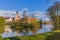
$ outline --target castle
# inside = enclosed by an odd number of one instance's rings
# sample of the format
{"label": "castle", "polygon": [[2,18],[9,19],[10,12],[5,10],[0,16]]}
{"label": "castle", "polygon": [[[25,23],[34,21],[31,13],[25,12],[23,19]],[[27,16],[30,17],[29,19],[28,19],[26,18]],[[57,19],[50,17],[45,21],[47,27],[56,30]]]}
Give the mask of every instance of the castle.
{"label": "castle", "polygon": [[16,16],[13,18],[9,17],[5,18],[5,21],[6,23],[14,21],[16,22],[21,20],[19,19],[21,19],[19,13],[18,15],[18,11],[16,11]]}

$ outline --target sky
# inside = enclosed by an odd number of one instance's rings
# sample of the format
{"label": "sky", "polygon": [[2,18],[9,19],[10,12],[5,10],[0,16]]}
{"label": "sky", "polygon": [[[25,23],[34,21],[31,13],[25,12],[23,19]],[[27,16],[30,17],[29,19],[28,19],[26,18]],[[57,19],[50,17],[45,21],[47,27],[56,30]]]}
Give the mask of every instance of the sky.
{"label": "sky", "polygon": [[[15,14],[17,10],[20,12],[21,12],[23,8],[24,9],[24,8],[29,10],[27,10],[28,12],[35,12],[38,11],[39,14],[36,14],[36,16],[38,16],[38,18],[40,18],[40,19],[45,20],[45,19],[48,19],[47,15],[44,12],[46,12],[47,9],[48,9],[50,6],[52,6],[55,1],[55,0],[50,0],[49,3],[46,0],[0,0],[0,16],[10,16],[10,17],[16,14]],[[20,13],[20,16],[22,13]],[[31,13],[28,13],[28,14],[31,14]],[[60,1],[60,0],[59,0]],[[40,15],[39,14],[40,14]],[[43,19],[42,18],[43,18]]]}
{"label": "sky", "polygon": [[31,11],[36,11],[36,10],[44,12],[45,11],[47,11],[45,10],[55,2],[53,1],[49,1],[50,3],[49,4],[45,2],[47,1],[45,0],[0,0],[0,10],[19,10],[19,11],[23,9],[24,8],[28,8],[30,12]]}

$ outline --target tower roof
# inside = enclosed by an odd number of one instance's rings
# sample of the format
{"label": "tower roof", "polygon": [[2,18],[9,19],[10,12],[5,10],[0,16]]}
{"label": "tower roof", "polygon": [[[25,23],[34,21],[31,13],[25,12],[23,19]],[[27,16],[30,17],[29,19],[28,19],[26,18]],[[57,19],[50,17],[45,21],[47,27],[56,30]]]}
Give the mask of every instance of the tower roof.
{"label": "tower roof", "polygon": [[16,14],[18,14],[18,11],[16,11]]}
{"label": "tower roof", "polygon": [[14,20],[15,21],[20,21],[20,17],[18,13],[18,11],[16,11],[16,16]]}

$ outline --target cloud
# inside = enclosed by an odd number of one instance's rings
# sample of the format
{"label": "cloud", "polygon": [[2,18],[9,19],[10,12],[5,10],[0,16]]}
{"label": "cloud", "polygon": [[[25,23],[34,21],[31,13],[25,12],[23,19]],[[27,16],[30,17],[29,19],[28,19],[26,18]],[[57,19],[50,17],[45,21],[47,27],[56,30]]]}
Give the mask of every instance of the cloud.
{"label": "cloud", "polygon": [[[36,18],[43,20],[41,21],[47,21],[51,19],[48,17],[48,14],[47,16],[45,12],[36,11],[34,12],[26,12],[28,16],[31,16],[31,14],[34,14]],[[16,11],[10,11],[0,10],[0,16],[9,17],[15,17],[16,15]],[[23,17],[22,14],[23,16],[23,11],[19,11],[19,15],[22,17]]]}
{"label": "cloud", "polygon": [[[14,17],[16,15],[16,11],[10,11],[0,10],[0,16],[7,17]],[[20,17],[22,14],[22,12],[19,12]]]}
{"label": "cloud", "polygon": [[48,15],[47,16],[46,12],[44,12],[36,11],[35,14],[36,18],[41,19],[43,21],[49,21],[50,19]]}
{"label": "cloud", "polygon": [[20,11],[24,12],[22,11],[26,11],[27,13],[28,9],[29,8],[24,8]]}

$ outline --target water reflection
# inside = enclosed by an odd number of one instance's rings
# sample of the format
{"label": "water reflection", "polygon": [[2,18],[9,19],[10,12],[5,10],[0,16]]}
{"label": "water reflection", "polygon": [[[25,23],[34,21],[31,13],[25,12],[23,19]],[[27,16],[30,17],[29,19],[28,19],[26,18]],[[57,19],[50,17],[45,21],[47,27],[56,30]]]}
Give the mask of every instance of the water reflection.
{"label": "water reflection", "polygon": [[8,33],[10,32],[4,32],[2,35],[2,37],[12,37],[16,36],[16,33],[14,32]]}
{"label": "water reflection", "polygon": [[[37,30],[37,34],[39,34],[52,31],[53,27],[53,25],[45,24],[43,24],[41,29]],[[6,32],[5,31],[2,35],[2,37],[12,37],[16,36],[16,32],[10,32],[12,33]],[[34,33],[30,31],[26,34],[23,32],[19,33],[18,36],[22,36],[29,35],[34,35]]]}

